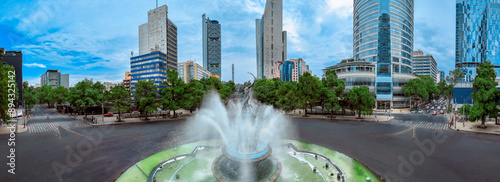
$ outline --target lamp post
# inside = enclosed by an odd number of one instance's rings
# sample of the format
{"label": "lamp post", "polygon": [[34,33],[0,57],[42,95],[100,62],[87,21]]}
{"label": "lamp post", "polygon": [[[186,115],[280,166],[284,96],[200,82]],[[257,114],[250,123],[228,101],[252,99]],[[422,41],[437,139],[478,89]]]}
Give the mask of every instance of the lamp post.
{"label": "lamp post", "polygon": [[[456,128],[456,114],[454,114],[454,122],[455,120],[454,125],[455,130]],[[456,103],[456,99],[454,99],[454,108],[456,112],[457,108],[455,107],[457,107]]]}
{"label": "lamp post", "polygon": [[463,127],[465,127],[465,112],[464,110],[465,108],[465,98],[463,98],[463,103],[464,103],[463,107],[462,111],[463,109],[463,116],[464,118],[462,119],[463,121]]}
{"label": "lamp post", "polygon": [[25,111],[24,114],[25,114],[24,121],[24,127],[23,128],[27,127],[26,126],[26,123],[27,111],[25,103],[25,101],[23,101],[23,106]]}
{"label": "lamp post", "polygon": [[102,108],[102,124],[104,124],[104,112],[103,101],[101,102]]}

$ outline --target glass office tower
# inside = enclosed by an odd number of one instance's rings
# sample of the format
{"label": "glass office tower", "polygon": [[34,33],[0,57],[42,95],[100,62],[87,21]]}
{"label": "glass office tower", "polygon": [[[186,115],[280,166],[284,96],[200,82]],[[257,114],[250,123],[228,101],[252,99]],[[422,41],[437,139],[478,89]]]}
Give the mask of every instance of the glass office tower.
{"label": "glass office tower", "polygon": [[[408,81],[408,75],[412,74],[413,33],[414,7],[414,0],[354,0],[354,14],[353,23],[354,41],[353,45],[354,59],[356,61],[373,62],[376,66],[375,92],[377,96],[377,101],[393,101],[394,87],[400,87],[403,83]],[[404,79],[400,77],[404,74]]]}
{"label": "glass office tower", "polygon": [[500,52],[498,49],[499,22],[499,6],[500,0],[457,0],[456,7],[456,68],[461,69],[465,76],[459,81],[467,83],[473,82],[476,75],[476,68],[478,65],[486,60],[492,61],[495,66],[498,76],[500,65],[500,61],[497,56]]}

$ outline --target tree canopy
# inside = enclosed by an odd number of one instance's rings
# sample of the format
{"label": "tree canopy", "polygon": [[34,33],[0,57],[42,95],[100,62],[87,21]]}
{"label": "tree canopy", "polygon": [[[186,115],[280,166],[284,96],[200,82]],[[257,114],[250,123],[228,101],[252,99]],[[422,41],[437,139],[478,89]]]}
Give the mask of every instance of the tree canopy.
{"label": "tree canopy", "polygon": [[186,85],[182,79],[178,77],[178,72],[174,70],[167,70],[167,81],[162,84],[167,87],[161,89],[161,93],[162,97],[160,100],[160,102],[165,110],[173,110],[174,114],[174,117],[178,117],[176,115],[176,110],[177,110],[184,107],[186,94]]}
{"label": "tree canopy", "polygon": [[133,94],[135,101],[135,105],[140,113],[145,115],[145,120],[148,120],[148,113],[157,110],[158,106],[157,101],[157,87],[153,81],[151,80],[140,80],[135,84],[136,90],[137,91]]}
{"label": "tree canopy", "polygon": [[376,103],[374,96],[369,92],[369,88],[366,86],[362,86],[358,87],[354,87],[347,93],[347,97],[349,101],[351,107],[357,112],[358,116],[358,118],[361,118],[361,115],[371,115],[372,111],[375,106],[375,101]]}
{"label": "tree canopy", "polygon": [[130,95],[131,97],[130,91],[129,91],[122,85],[118,85],[120,86],[115,86],[111,88],[110,92],[107,96],[107,100],[111,101],[113,104],[113,109],[119,112],[118,122],[119,121],[120,123],[121,119],[121,113],[122,111],[126,111],[130,109],[130,102],[131,104]]}
{"label": "tree canopy", "polygon": [[483,128],[485,125],[486,117],[492,117],[496,118],[498,111],[497,105],[499,96],[499,91],[495,88],[499,84],[495,81],[496,77],[496,74],[493,66],[490,61],[485,61],[485,63],[480,64],[477,68],[477,75],[473,83],[473,91],[472,96],[474,103],[471,109],[470,114],[470,120],[472,121],[481,120]]}

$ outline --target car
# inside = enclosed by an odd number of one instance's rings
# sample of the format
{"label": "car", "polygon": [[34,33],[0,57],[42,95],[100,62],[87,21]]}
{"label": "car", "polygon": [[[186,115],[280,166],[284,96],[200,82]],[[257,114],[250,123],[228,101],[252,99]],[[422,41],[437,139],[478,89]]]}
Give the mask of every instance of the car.
{"label": "car", "polygon": [[433,106],[432,105],[431,110],[434,110],[436,108]]}
{"label": "car", "polygon": [[419,114],[423,114],[425,112],[423,110],[419,110],[418,113]]}
{"label": "car", "polygon": [[437,115],[437,111],[433,111],[432,114],[432,115],[436,116],[434,115]]}
{"label": "car", "polygon": [[444,111],[442,109],[440,112],[441,115],[444,115]]}
{"label": "car", "polygon": [[416,114],[418,112],[416,110],[412,110],[411,112],[412,114]]}
{"label": "car", "polygon": [[112,117],[113,115],[113,113],[111,112],[109,112],[103,115],[106,117]]}

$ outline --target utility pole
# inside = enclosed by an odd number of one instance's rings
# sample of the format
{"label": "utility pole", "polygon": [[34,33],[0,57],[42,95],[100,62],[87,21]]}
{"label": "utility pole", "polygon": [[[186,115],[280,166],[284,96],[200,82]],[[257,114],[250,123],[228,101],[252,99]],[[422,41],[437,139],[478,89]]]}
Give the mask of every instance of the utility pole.
{"label": "utility pole", "polygon": [[[456,130],[456,114],[454,113],[454,126]],[[455,113],[456,109],[457,111],[456,106],[457,108],[456,103],[456,97],[454,100],[454,107],[455,111],[454,111]]]}
{"label": "utility pole", "polygon": [[102,122],[104,125],[104,112],[103,101],[101,102],[102,108]]}
{"label": "utility pole", "polygon": [[462,118],[463,122],[463,127],[465,127],[465,110],[464,112],[465,107],[465,98],[463,98],[463,101],[464,105],[461,107],[463,107],[462,111],[463,109],[463,120]]}
{"label": "utility pole", "polygon": [[24,121],[24,127],[23,128],[27,127],[26,126],[26,118],[28,115],[27,116],[27,111],[24,99],[23,101],[23,106],[25,111],[24,114],[25,114]]}

